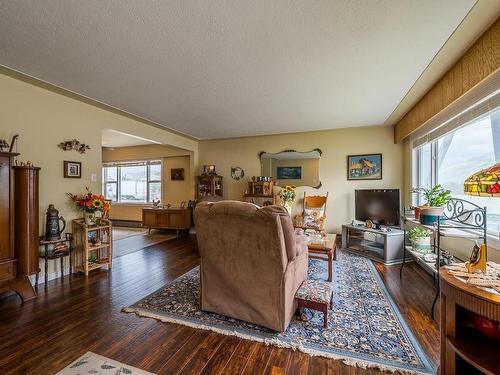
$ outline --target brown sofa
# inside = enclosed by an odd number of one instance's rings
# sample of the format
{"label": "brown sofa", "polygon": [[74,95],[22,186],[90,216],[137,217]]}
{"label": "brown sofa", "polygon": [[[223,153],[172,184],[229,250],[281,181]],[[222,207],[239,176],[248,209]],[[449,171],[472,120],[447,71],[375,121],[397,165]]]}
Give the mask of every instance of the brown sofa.
{"label": "brown sofa", "polygon": [[194,214],[194,218],[201,261],[201,306],[202,310],[221,314],[260,325],[276,331],[285,331],[295,311],[296,306],[294,296],[301,283],[306,279],[308,266],[307,245],[303,237],[295,235],[291,218],[283,207],[275,206],[260,208],[250,203],[234,201],[223,201],[214,203],[203,202],[197,205]]}

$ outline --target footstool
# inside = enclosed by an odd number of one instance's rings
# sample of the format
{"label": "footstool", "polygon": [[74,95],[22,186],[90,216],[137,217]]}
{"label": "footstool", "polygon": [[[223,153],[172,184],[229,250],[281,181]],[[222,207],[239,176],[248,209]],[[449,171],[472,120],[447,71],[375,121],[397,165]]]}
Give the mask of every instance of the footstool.
{"label": "footstool", "polygon": [[297,301],[297,311],[301,319],[303,307],[323,312],[324,320],[324,327],[326,328],[328,324],[328,309],[333,307],[333,291],[330,284],[322,280],[305,280],[297,291],[295,297]]}

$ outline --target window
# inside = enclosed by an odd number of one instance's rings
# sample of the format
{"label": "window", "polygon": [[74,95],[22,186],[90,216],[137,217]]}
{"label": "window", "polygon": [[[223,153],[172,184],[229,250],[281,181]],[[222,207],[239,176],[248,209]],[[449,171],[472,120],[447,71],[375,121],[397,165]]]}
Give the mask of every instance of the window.
{"label": "window", "polygon": [[155,160],[153,161],[144,161],[117,163],[107,163],[103,165],[103,195],[114,202],[127,203],[142,203],[151,202],[154,200],[160,200],[162,187],[161,178],[161,161]]}
{"label": "window", "polygon": [[[419,147],[414,150],[414,186],[427,187],[439,183],[445,188],[451,190],[453,197],[467,200],[487,209],[487,218],[488,232],[498,237],[500,230],[500,199],[489,197],[480,197],[468,196],[463,193],[463,184],[466,178],[478,171],[488,167],[500,161],[500,107],[471,121],[465,125],[443,135]],[[414,204],[422,204],[421,198],[413,197]]]}

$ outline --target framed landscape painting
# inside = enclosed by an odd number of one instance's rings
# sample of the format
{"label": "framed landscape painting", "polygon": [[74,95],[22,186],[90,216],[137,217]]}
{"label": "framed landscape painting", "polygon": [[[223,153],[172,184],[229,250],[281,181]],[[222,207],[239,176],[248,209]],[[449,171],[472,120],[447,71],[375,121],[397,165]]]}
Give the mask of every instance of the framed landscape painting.
{"label": "framed landscape painting", "polygon": [[382,154],[366,154],[362,155],[347,155],[347,180],[378,180],[382,179]]}
{"label": "framed landscape painting", "polygon": [[292,167],[277,167],[277,179],[301,179],[302,177],[302,168],[299,166],[294,166]]}

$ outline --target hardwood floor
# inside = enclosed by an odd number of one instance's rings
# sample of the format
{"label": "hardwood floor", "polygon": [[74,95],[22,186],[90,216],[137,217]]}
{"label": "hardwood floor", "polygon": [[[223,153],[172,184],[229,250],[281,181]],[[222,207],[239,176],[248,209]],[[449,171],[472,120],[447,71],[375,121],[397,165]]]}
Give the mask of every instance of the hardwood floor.
{"label": "hardwood floor", "polygon": [[[346,366],[341,362],[318,357],[310,357],[300,352],[271,346],[174,324],[168,324],[119,312],[122,306],[128,306],[199,264],[194,238],[183,237],[158,244],[114,260],[112,272],[96,271],[89,278],[79,275],[72,278],[59,279],[49,282],[47,289],[39,288],[39,298],[23,305],[17,296],[10,296],[0,301],[0,374],[53,374],[86,352],[91,351],[148,371],[161,374],[382,374],[376,370],[367,370]],[[438,363],[439,330],[436,322],[430,319],[429,312],[434,292],[432,279],[415,265],[410,264],[405,267],[402,281],[399,280],[399,266],[376,266],[407,322],[433,362]]]}

